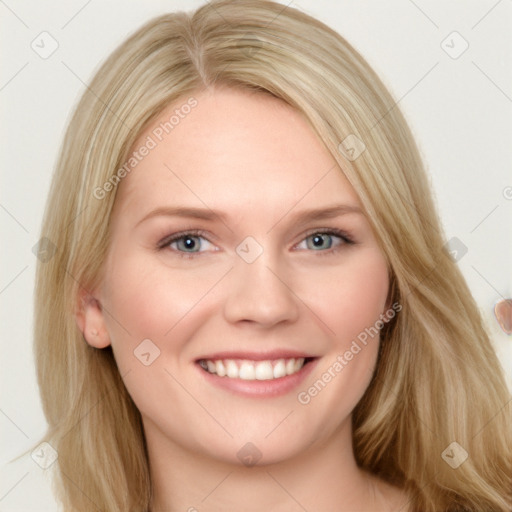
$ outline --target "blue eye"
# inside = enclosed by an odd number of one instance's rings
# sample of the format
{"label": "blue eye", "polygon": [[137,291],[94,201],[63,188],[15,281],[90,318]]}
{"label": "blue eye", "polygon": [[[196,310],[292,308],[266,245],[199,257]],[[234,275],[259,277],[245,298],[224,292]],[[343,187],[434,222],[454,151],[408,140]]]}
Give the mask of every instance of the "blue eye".
{"label": "blue eye", "polygon": [[[169,236],[163,239],[156,247],[160,250],[170,250],[179,256],[191,258],[205,252],[218,250],[218,248],[204,237],[201,232],[181,232]],[[332,254],[345,245],[351,245],[354,243],[348,235],[341,231],[332,229],[315,231],[303,239],[296,247],[298,250],[306,250],[329,254]]]}
{"label": "blue eye", "polygon": [[190,235],[186,235],[176,239],[168,245],[171,247],[174,245],[176,246],[175,249],[185,252],[199,252],[201,247],[201,243],[202,237]]}
{"label": "blue eye", "polygon": [[332,235],[328,234],[318,233],[307,237],[306,241],[308,249],[315,249],[313,250],[322,249],[330,249],[333,243]]}
{"label": "blue eye", "polygon": [[177,253],[181,256],[192,255],[209,251],[216,250],[215,246],[199,233],[189,232],[181,232],[167,237],[158,244],[158,249],[162,250],[165,249],[169,249]]}
{"label": "blue eye", "polygon": [[347,235],[340,231],[336,230],[330,230],[326,231],[317,231],[306,237],[297,247],[300,249],[312,250],[317,252],[321,252],[331,250],[335,250],[345,244],[353,244],[353,242]]}

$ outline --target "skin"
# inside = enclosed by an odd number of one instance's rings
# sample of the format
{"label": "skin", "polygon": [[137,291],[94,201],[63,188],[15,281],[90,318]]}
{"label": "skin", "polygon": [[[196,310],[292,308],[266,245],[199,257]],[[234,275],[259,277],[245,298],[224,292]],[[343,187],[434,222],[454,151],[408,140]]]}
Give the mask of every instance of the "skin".
{"label": "skin", "polygon": [[[299,113],[273,97],[246,91],[218,88],[194,94],[198,104],[133,170],[119,185],[111,225],[111,241],[101,284],[76,318],[89,343],[99,349],[112,345],[120,373],[143,418],[154,488],[152,511],[187,510],[299,511],[398,510],[406,498],[400,491],[358,469],[352,449],[351,413],[367,388],[375,366],[379,342],[376,336],[306,405],[298,402],[297,393],[308,389],[349,348],[352,341],[388,309],[388,268],[371,228],[360,208],[358,197],[331,156]],[[195,360],[214,351],[266,351],[277,348],[299,350],[319,357],[312,371],[298,388],[284,395],[267,398],[243,396],[215,386],[205,380]],[[176,243],[159,250],[157,246],[166,236],[192,229],[203,230],[201,252],[181,257]],[[180,205],[222,212],[226,218],[202,219],[164,215],[147,216],[152,210]],[[263,253],[250,265],[236,253],[236,247],[249,235],[263,248]],[[354,209],[330,218],[297,221],[304,210],[328,208],[337,204]],[[134,356],[134,350],[147,338],[160,350],[159,356],[147,367]],[[352,237],[353,245],[334,235],[319,249],[311,246],[312,235],[328,228],[341,230]],[[256,466],[246,467],[236,455],[250,441],[262,455]],[[177,108],[174,104],[141,135],[134,150]]]}

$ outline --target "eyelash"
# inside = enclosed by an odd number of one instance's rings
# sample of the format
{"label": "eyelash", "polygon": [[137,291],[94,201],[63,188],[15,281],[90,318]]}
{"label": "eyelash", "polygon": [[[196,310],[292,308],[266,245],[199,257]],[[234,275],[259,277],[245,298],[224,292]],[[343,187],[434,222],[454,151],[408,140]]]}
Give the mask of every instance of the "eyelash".
{"label": "eyelash", "polygon": [[[326,256],[331,255],[338,252],[344,245],[354,245],[355,241],[345,232],[341,230],[333,228],[327,228],[325,229],[315,229],[306,234],[299,243],[316,234],[323,235],[335,236],[341,239],[341,243],[339,245],[329,249],[316,251],[310,251],[320,253],[317,255]],[[191,229],[189,230],[173,234],[166,237],[159,242],[156,247],[158,251],[167,249],[171,243],[181,240],[190,236],[203,238],[210,243],[204,231]],[[189,253],[182,251],[171,249],[174,252],[181,258],[190,259],[194,258],[201,254],[201,252],[195,252]]]}

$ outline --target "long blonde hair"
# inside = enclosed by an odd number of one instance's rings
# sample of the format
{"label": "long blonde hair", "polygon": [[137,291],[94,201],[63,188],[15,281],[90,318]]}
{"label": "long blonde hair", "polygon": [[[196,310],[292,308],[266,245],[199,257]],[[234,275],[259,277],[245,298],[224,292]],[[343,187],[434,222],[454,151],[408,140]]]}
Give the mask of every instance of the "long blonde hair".
{"label": "long blonde hair", "polygon": [[[248,88],[278,97],[301,112],[345,173],[359,197],[392,271],[392,301],[401,303],[402,311],[382,333],[379,360],[372,383],[353,414],[355,456],[360,466],[409,492],[411,509],[425,511],[511,511],[512,466],[511,398],[478,310],[455,262],[447,252],[418,151],[399,108],[369,65],[341,36],[316,20],[292,8],[262,0],[210,1],[192,14],[168,14],[150,21],[114,51],[96,74],[79,103],[66,133],[44,216],[42,233],[55,247],[54,257],[38,264],[35,303],[35,353],[43,407],[50,427],[45,438],[58,452],[57,493],[67,510],[147,511],[152,490],[141,417],[124,386],[110,349],[98,350],[87,345],[73,318],[81,293],[93,288],[101,279],[102,267],[109,241],[109,221],[115,198],[115,187],[105,187],[101,197],[93,193],[121,169],[138,135],[164,108],[204,88],[218,85]],[[469,456],[458,468],[452,468],[441,455],[451,448]],[[343,145],[348,137],[363,142],[366,149],[354,160]]]}

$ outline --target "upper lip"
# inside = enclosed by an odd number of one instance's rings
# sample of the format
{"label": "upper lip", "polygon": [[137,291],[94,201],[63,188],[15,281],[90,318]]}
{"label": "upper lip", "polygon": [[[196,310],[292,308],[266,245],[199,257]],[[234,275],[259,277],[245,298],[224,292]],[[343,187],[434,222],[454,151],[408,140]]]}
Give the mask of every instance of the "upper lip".
{"label": "upper lip", "polygon": [[300,351],[285,349],[274,349],[274,350],[262,352],[262,351],[255,352],[243,351],[228,351],[211,353],[197,358],[197,361],[206,360],[224,360],[231,359],[252,360],[256,361],[299,358],[313,358],[318,357],[308,353]]}

